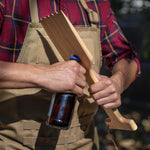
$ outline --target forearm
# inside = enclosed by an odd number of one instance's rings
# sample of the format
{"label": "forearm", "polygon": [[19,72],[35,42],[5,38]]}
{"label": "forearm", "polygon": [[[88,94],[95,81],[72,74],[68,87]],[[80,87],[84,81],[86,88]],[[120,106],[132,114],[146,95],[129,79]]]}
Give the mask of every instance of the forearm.
{"label": "forearm", "polygon": [[10,89],[8,88],[12,89],[16,89],[29,88],[38,87],[34,84],[30,83],[20,82],[6,81],[1,81],[0,84],[0,89]]}
{"label": "forearm", "polygon": [[22,88],[33,87],[37,86],[35,84],[36,73],[33,72],[36,72],[36,67],[35,69],[34,65],[25,64],[13,63],[4,62],[0,61],[0,88]]}
{"label": "forearm", "polygon": [[85,76],[86,70],[78,63],[75,61],[71,60],[69,61],[60,62],[50,65],[43,65],[45,66],[39,65],[26,64],[16,63],[12,63],[4,62],[0,61],[0,88],[25,88],[36,87],[44,89],[51,92],[61,92],[74,93],[78,95],[82,95],[83,94],[83,90],[86,85]]}
{"label": "forearm", "polygon": [[137,73],[137,67],[138,69],[137,63],[133,60],[125,59],[120,60],[118,63],[117,62],[113,68],[112,72],[112,76],[111,79],[115,81],[118,85],[120,89],[120,93],[121,93],[126,89],[128,88],[130,84],[134,81]]}

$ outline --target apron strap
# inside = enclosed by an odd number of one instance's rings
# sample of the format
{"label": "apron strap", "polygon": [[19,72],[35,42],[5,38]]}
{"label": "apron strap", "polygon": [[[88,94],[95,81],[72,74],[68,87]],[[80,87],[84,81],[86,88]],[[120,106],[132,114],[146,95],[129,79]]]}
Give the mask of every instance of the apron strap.
{"label": "apron strap", "polygon": [[29,6],[30,10],[31,22],[36,23],[40,22],[39,21],[38,11],[37,0],[29,0]]}
{"label": "apron strap", "polygon": [[[29,5],[31,18],[31,22],[38,23],[39,22],[38,11],[37,0],[29,0]],[[95,24],[99,22],[99,18],[97,13],[91,9],[89,8],[88,7],[85,1],[86,0],[80,0],[81,3],[85,10],[87,11],[89,19],[90,22]]]}
{"label": "apron strap", "polygon": [[87,11],[89,19],[90,22],[95,24],[99,22],[99,18],[97,13],[91,9],[89,8],[88,7],[85,0],[80,0],[81,3],[85,10]]}

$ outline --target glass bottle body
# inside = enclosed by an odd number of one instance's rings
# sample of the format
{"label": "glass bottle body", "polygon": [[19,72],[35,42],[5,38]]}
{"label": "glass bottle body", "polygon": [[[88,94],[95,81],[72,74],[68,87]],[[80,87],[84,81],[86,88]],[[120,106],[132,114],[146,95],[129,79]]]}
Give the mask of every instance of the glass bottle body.
{"label": "glass bottle body", "polygon": [[72,117],[73,112],[76,100],[76,95],[71,93],[56,93],[53,98],[51,104],[51,106],[49,110],[48,119],[47,121],[48,125],[49,125],[63,129],[67,129],[69,128]]}

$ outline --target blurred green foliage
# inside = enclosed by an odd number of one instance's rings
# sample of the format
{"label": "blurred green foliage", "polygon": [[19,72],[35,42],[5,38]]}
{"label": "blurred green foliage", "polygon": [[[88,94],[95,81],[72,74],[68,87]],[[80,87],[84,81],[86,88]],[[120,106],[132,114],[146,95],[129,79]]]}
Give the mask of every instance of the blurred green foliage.
{"label": "blurred green foliage", "polygon": [[142,13],[143,17],[148,21],[150,21],[150,8],[143,8]]}
{"label": "blurred green foliage", "polygon": [[149,60],[150,56],[150,35],[146,34],[143,38],[142,45],[143,51],[142,49],[141,58],[142,56],[145,61],[149,61],[150,59]]}

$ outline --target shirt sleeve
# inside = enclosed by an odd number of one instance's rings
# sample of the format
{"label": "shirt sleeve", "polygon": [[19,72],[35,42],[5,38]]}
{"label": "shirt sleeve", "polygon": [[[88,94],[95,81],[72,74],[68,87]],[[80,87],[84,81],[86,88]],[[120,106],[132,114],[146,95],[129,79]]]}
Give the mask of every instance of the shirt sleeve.
{"label": "shirt sleeve", "polygon": [[3,16],[4,12],[3,14],[4,10],[5,0],[1,0],[0,3],[0,30],[2,25],[3,20]]}
{"label": "shirt sleeve", "polygon": [[107,17],[106,28],[102,42],[103,56],[106,68],[112,69],[113,65],[119,61],[120,60],[124,58],[128,58],[133,59],[137,62],[138,66],[138,68],[137,77],[140,73],[140,65],[139,58],[138,58],[136,50],[132,44],[127,40],[117,22],[116,17],[115,17],[113,12],[111,8],[111,6],[109,6],[109,13]]}

